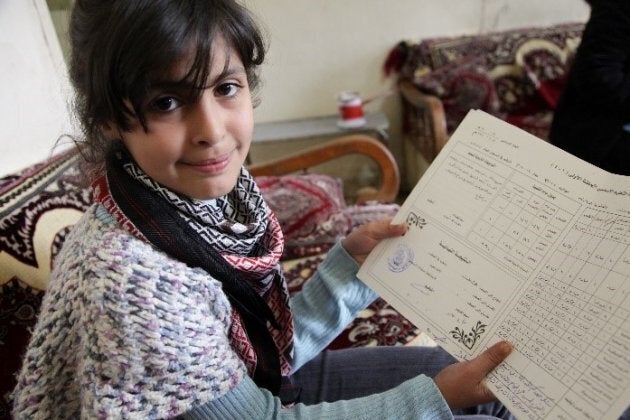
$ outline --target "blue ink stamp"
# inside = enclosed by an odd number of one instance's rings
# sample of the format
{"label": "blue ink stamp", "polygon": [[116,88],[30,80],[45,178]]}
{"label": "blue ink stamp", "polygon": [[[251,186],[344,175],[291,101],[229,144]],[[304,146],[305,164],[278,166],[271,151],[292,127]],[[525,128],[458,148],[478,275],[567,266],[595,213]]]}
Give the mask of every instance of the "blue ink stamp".
{"label": "blue ink stamp", "polygon": [[388,259],[388,266],[389,270],[396,273],[405,271],[412,263],[414,258],[414,254],[412,249],[407,245],[403,244],[399,244],[396,248],[393,253]]}

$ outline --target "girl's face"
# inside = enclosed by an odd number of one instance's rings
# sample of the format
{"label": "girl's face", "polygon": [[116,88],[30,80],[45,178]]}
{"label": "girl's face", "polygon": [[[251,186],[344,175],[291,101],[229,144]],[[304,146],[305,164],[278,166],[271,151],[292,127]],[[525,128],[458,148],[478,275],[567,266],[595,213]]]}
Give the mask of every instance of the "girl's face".
{"label": "girl's face", "polygon": [[[197,101],[188,100],[187,90],[172,82],[161,83],[152,87],[146,101],[147,133],[136,119],[129,131],[120,131],[119,135],[140,168],[161,185],[192,198],[204,200],[224,196],[233,189],[247,155],[253,137],[253,110],[251,96],[245,70],[239,55],[220,38],[213,45],[213,58],[206,89],[202,92]],[[175,66],[172,81],[181,80],[189,67],[183,62]]]}

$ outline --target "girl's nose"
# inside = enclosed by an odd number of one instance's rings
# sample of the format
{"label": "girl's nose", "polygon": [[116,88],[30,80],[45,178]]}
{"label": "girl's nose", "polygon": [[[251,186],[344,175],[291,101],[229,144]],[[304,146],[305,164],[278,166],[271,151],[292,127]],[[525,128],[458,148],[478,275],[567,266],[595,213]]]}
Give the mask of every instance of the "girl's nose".
{"label": "girl's nose", "polygon": [[211,145],[220,141],[225,136],[225,126],[220,106],[217,105],[212,95],[207,91],[202,94],[197,102],[193,105],[191,114],[189,120],[189,131],[191,134],[191,141],[197,144],[204,144]]}

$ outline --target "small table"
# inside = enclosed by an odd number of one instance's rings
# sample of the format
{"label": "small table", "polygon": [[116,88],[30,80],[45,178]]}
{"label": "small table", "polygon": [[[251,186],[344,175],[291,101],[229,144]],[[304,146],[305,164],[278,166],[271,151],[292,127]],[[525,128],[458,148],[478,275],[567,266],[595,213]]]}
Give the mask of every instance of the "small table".
{"label": "small table", "polygon": [[352,134],[369,134],[375,136],[385,144],[388,144],[388,139],[389,122],[384,112],[373,112],[365,115],[366,123],[364,126],[353,128],[342,128],[337,125],[339,119],[338,115],[325,116],[283,121],[259,123],[255,125],[253,139],[254,143],[259,143],[273,141],[289,141],[293,139],[300,139],[330,137],[335,137]]}
{"label": "small table", "polygon": [[[372,137],[388,146],[389,138],[389,121],[384,112],[365,113],[366,124],[360,127],[352,128],[343,128],[338,126],[339,115],[335,115],[255,124],[253,140],[246,161],[246,165],[261,162],[267,162],[283,156],[298,153],[302,150],[328,141],[332,138],[340,137],[345,135],[362,134]],[[317,166],[317,173],[332,175],[339,178],[354,191],[358,185],[374,184],[375,177],[381,176],[375,170],[374,162],[364,156],[344,156],[343,166],[336,162],[326,162]]]}
{"label": "small table", "polygon": [[355,128],[342,128],[337,125],[339,115],[334,115],[282,121],[258,123],[254,128],[253,142],[246,160],[246,164],[264,161],[278,157],[278,154],[289,154],[321,142],[333,137],[355,134],[365,134],[374,137],[387,145],[389,141],[389,122],[387,116],[381,111],[365,114],[366,125]]}

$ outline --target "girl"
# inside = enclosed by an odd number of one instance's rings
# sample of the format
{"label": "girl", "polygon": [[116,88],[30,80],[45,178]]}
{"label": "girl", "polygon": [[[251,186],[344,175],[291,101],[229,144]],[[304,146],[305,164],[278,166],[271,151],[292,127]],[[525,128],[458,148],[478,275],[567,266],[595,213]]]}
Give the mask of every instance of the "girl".
{"label": "girl", "polygon": [[[93,183],[95,201],[67,239],[59,255],[16,389],[14,414],[16,418],[160,418],[181,416],[193,418],[451,418],[451,410],[494,400],[482,380],[510,351],[508,343],[499,343],[475,360],[450,365],[454,360],[438,349],[400,348],[358,349],[317,355],[376,295],[355,277],[359,264],[381,239],[404,234],[405,228],[384,221],[365,225],[337,244],[301,293],[290,299],[278,262],[283,246],[279,225],[243,164],[253,137],[252,90],[257,86],[256,68],[264,61],[264,41],[247,11],[232,0],[76,0],[71,22],[71,77],[77,93],[77,109],[86,134],[82,152],[92,162],[102,164]],[[474,409],[495,414],[503,408],[491,404]]]}

